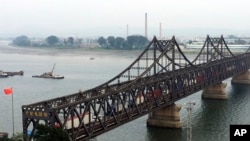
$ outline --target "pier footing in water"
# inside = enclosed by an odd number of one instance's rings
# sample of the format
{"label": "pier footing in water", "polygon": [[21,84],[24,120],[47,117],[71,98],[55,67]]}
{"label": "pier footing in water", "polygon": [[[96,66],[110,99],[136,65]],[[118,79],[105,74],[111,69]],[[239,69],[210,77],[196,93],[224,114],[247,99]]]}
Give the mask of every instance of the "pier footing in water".
{"label": "pier footing in water", "polygon": [[182,123],[180,119],[179,110],[180,112],[181,106],[179,105],[174,104],[170,106],[169,106],[154,112],[150,113],[147,122],[147,126],[157,127],[172,128],[180,128],[182,127]]}
{"label": "pier footing in water", "polygon": [[227,83],[220,83],[218,84],[212,85],[207,87],[204,89],[203,90],[202,94],[202,98],[209,99],[227,99],[228,97],[227,92],[226,94],[225,89],[227,85]]}
{"label": "pier footing in water", "polygon": [[233,77],[231,81],[231,83],[238,84],[250,84],[250,72],[249,71],[245,71],[247,72],[244,72],[238,75]]}

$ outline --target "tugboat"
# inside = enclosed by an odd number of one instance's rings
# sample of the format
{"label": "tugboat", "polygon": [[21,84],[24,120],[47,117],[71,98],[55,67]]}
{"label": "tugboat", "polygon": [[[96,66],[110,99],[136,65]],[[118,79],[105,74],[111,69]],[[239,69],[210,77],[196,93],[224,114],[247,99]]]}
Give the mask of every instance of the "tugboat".
{"label": "tugboat", "polygon": [[0,78],[4,78],[8,77],[8,74],[0,70]]}
{"label": "tugboat", "polygon": [[18,71],[20,72],[5,72],[8,76],[21,75],[21,76],[25,73],[22,71]]}
{"label": "tugboat", "polygon": [[54,65],[51,72],[46,72],[40,75],[34,75],[31,77],[41,78],[45,78],[58,79],[64,79],[64,76],[58,75],[53,75],[54,67],[55,69],[55,63]]}

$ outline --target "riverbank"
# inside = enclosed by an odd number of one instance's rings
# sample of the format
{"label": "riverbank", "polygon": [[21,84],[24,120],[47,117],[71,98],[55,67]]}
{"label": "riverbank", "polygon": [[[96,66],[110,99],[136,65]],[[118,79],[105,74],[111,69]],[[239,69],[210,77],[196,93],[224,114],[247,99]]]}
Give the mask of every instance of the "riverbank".
{"label": "riverbank", "polygon": [[[0,40],[0,43],[1,47],[0,52],[7,53],[14,53],[10,50],[15,50],[15,52],[17,52],[25,54],[41,54],[60,55],[71,55],[72,57],[72,54],[76,56],[86,55],[90,55],[90,53],[92,57],[90,58],[94,58],[96,56],[105,56],[110,55],[114,56],[115,55],[119,56],[120,55],[124,55],[130,58],[131,56],[132,58],[131,53],[135,53],[140,54],[143,50],[144,49],[126,50],[109,49],[97,47],[91,48],[86,48],[80,47],[82,48],[77,47],[73,48],[69,47],[26,47],[12,46],[10,45],[11,41],[9,40]],[[200,49],[192,49],[181,47],[181,50],[186,54],[197,54],[202,50]],[[236,54],[246,52],[247,49],[231,49],[232,52]],[[94,56],[92,55],[95,54]]]}

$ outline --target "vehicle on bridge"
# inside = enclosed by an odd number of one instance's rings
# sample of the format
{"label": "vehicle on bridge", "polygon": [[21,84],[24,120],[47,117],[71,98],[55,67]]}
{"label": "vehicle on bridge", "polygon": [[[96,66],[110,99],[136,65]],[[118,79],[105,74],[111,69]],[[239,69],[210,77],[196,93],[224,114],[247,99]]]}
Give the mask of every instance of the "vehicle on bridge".
{"label": "vehicle on bridge", "polygon": [[[83,124],[87,124],[94,121],[93,115],[88,112],[87,111],[84,115],[84,118],[82,113],[81,115],[80,113],[80,117],[78,118],[78,116],[76,115],[71,118],[72,117],[67,118],[66,121],[65,125],[65,129],[67,129],[78,128],[80,125],[80,120],[78,119],[80,118],[83,118],[82,121]],[[59,117],[62,123],[64,123],[65,121],[63,117]],[[58,122],[57,124],[56,122],[55,127],[60,128],[60,124]]]}
{"label": "vehicle on bridge", "polygon": [[162,91],[158,88],[154,90],[150,90],[146,95],[147,95],[147,100],[148,98],[150,102],[151,101],[155,99],[159,99],[162,95]]}
{"label": "vehicle on bridge", "polygon": [[133,108],[135,108],[137,104],[138,105],[143,104],[144,103],[144,99],[143,95],[139,94],[141,95],[139,95],[135,97],[135,102],[134,100],[130,100],[129,103],[128,107]]}

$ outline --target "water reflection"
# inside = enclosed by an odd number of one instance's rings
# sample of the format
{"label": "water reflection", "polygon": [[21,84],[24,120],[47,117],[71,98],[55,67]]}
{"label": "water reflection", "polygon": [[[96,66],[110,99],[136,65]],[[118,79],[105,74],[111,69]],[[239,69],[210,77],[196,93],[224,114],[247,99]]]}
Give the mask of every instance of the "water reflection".
{"label": "water reflection", "polygon": [[165,140],[170,141],[182,141],[186,138],[183,138],[187,135],[185,135],[185,131],[184,130],[186,129],[173,129],[159,128],[151,127],[147,127],[147,141],[161,141]]}

